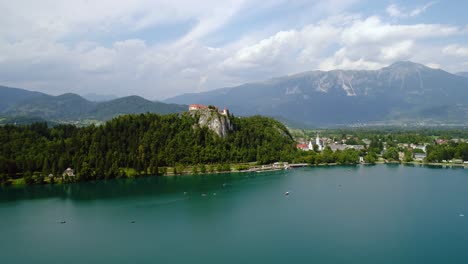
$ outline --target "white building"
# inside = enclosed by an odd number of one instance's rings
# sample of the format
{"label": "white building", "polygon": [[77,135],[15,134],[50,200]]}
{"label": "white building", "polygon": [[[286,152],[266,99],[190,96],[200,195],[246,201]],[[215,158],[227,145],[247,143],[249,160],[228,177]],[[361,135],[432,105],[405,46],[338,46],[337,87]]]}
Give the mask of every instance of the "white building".
{"label": "white building", "polygon": [[315,144],[318,146],[318,150],[321,151],[325,148],[324,147],[320,139],[318,131],[317,134]]}

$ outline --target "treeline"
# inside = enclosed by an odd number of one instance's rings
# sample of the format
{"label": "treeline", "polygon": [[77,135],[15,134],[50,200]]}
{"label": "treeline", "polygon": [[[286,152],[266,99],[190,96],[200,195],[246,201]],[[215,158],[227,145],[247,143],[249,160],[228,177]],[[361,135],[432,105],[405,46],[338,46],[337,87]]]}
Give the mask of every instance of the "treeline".
{"label": "treeline", "polygon": [[78,180],[91,180],[126,176],[129,167],[138,174],[151,174],[156,175],[161,172],[160,168],[169,166],[174,167],[182,165],[238,163],[255,161],[262,164],[277,161],[291,161],[296,153],[295,144],[287,129],[276,120],[259,116],[244,118],[230,117],[234,129],[226,138],[221,138],[206,127],[198,127],[196,119],[185,114],[158,115],[154,114],[141,114],[121,116],[112,120],[101,126],[78,127],[71,125],[61,125],[49,128],[46,123],[37,123],[25,126],[8,125],[0,127],[0,180],[19,178],[24,176],[29,179],[32,174],[41,177],[51,174],[60,176],[67,167],[74,168]]}
{"label": "treeline", "polygon": [[441,162],[444,160],[448,161],[454,159],[459,159],[463,161],[468,161],[468,143],[464,142],[454,143],[456,142],[450,142],[449,144],[431,145],[427,147],[427,155],[426,159],[430,162]]}

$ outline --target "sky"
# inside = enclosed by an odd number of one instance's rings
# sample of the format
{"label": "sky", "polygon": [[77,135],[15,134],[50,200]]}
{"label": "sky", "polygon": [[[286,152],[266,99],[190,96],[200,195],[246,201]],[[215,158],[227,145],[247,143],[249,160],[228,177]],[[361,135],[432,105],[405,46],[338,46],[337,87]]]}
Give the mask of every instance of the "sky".
{"label": "sky", "polygon": [[328,0],[324,1],[302,0],[199,0],[95,0],[0,0],[0,85],[39,91],[55,95],[71,92],[83,95],[91,93],[116,96],[139,95],[152,100],[161,100],[184,93],[201,92],[313,70],[354,69],[378,69],[397,61],[408,60],[454,73],[468,70],[468,1],[449,0],[425,1]]}

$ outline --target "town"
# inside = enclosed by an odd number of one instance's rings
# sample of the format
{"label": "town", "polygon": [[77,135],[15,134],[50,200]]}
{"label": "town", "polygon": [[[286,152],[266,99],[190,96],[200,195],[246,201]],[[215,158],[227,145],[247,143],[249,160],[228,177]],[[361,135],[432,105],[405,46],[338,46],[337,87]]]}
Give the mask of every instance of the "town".
{"label": "town", "polygon": [[355,134],[351,133],[346,134],[333,132],[327,132],[327,135],[321,136],[320,132],[315,132],[315,137],[312,136],[314,132],[309,131],[304,133],[292,130],[297,143],[297,149],[304,152],[303,156],[308,152],[320,153],[326,150],[336,154],[348,150],[353,150],[359,154],[359,163],[374,163],[405,162],[462,166],[468,167],[468,140],[464,138],[441,136],[421,136],[411,132],[405,133],[398,132],[397,135],[387,134],[373,134],[367,131],[365,134],[369,137],[361,137]]}

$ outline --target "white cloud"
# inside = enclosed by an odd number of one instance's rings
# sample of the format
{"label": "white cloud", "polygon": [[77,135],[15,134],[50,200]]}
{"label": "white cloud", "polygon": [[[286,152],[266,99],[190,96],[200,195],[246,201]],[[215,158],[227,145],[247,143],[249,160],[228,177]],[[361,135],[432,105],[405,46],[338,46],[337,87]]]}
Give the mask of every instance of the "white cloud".
{"label": "white cloud", "polygon": [[[417,58],[425,50],[419,41],[424,41],[459,35],[465,33],[459,27],[435,24],[417,24],[409,25],[385,23],[378,16],[372,16],[364,19],[358,16],[342,16],[341,19],[335,18],[326,19],[316,24],[306,26],[300,30],[281,31],[270,37],[241,49],[222,63],[226,71],[243,72],[247,71],[252,75],[261,75],[267,73],[271,76],[319,68],[325,70],[338,69],[377,69],[398,60],[409,60]],[[335,46],[336,51],[329,56],[330,48]]]}
{"label": "white cloud", "polygon": [[400,11],[399,7],[397,5],[393,4],[392,4],[387,7],[386,12],[392,17],[397,17],[402,16],[402,11]]}
{"label": "white cloud", "polygon": [[392,17],[414,17],[419,15],[423,13],[429,8],[438,2],[433,1],[424,5],[411,10],[405,11],[402,8],[395,4],[390,4],[386,9],[387,14]]}
{"label": "white cloud", "polygon": [[468,47],[464,47],[456,44],[451,44],[453,45],[449,45],[443,48],[442,52],[447,55],[453,56],[468,57]]}
{"label": "white cloud", "polygon": [[431,56],[425,53],[427,49],[424,44],[428,40],[460,35],[464,33],[463,29],[453,26],[434,24],[419,24],[409,25],[385,23],[378,16],[372,16],[365,19],[356,19],[348,26],[341,28],[341,35],[340,44],[342,48],[336,51],[334,55],[326,59],[321,63],[320,68],[325,69],[343,68],[348,69],[376,69],[399,60],[415,60],[421,62],[420,59],[425,57],[418,55],[424,53],[429,57]]}
{"label": "white cloud", "polygon": [[417,24],[411,25],[391,24],[382,22],[380,18],[376,16],[371,16],[364,20],[355,20],[352,26],[344,29],[343,36],[343,42],[353,44],[379,43],[381,44],[396,40],[405,39],[417,39],[439,37],[446,37],[462,33],[462,31],[459,27],[436,24]]}
{"label": "white cloud", "polygon": [[417,16],[423,13],[429,8],[438,2],[433,1],[431,2],[430,2],[421,7],[414,9],[408,15],[412,17]]}
{"label": "white cloud", "polygon": [[[466,29],[456,26],[424,23],[414,24],[391,23],[381,17],[361,14],[335,14],[336,10],[343,10],[357,1],[351,0],[310,1],[298,0],[293,2],[292,7],[284,0],[263,0],[260,6],[252,0],[213,1],[147,0],[134,1],[112,0],[91,1],[81,0],[70,2],[54,0],[34,1],[18,0],[0,2],[0,10],[6,10],[0,21],[0,84],[36,89],[55,94],[67,92],[115,94],[122,95],[139,94],[156,100],[186,92],[201,91],[315,69],[376,69],[398,60],[413,60],[430,65],[439,64],[452,70],[463,67],[464,61],[455,61],[460,57],[467,56],[467,48],[459,45],[431,44],[432,39],[440,41],[468,33]],[[206,39],[223,37],[228,33],[229,24],[248,13],[253,17],[259,12],[283,7],[303,9],[298,26],[275,25],[265,31],[245,31],[221,45],[215,45]],[[172,23],[187,23],[192,26],[174,40],[153,43],[142,36],[136,37],[130,33],[156,26],[166,26]],[[404,12],[409,16],[422,13],[428,6]],[[311,15],[321,16],[323,20],[316,20],[303,23]],[[99,42],[101,36],[118,36],[103,42]],[[449,61],[442,55],[453,55]],[[395,6],[394,12],[404,11]],[[127,33],[132,37],[118,37]],[[150,29],[144,34],[154,34]]]}

